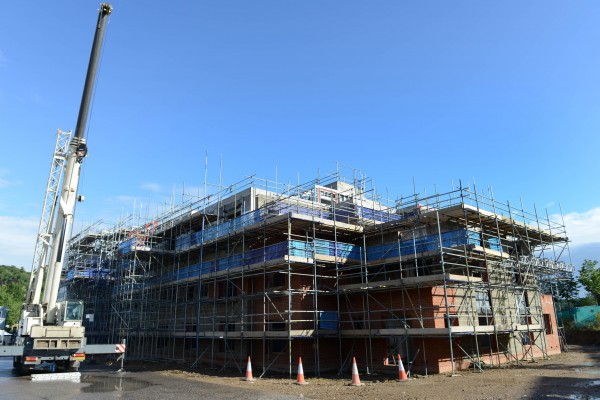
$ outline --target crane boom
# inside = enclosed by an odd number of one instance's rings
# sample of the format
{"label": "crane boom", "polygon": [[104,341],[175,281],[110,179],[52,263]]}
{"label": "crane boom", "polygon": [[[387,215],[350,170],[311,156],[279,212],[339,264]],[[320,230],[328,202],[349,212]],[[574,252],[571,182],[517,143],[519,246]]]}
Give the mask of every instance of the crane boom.
{"label": "crane boom", "polygon": [[74,136],[76,138],[82,138],[85,130],[89,113],[89,108],[92,96],[96,74],[100,58],[104,35],[108,17],[112,12],[112,5],[103,2],[100,6],[97,24],[89,60],[83,92]]}
{"label": "crane boom", "polygon": [[59,202],[59,212],[56,218],[52,249],[42,302],[46,307],[46,323],[56,323],[57,316],[56,303],[66,247],[66,242],[70,236],[73,220],[82,163],[84,157],[88,154],[84,136],[96,76],[107,20],[112,11],[110,4],[102,3],[100,8],[82,96],[75,132],[70,144],[65,171],[62,190]]}
{"label": "crane boom", "polygon": [[57,132],[57,138],[49,173],[39,226],[37,235],[29,287],[25,303],[28,304],[38,304],[40,301],[40,297],[42,286],[42,281],[50,247],[52,235],[52,222],[54,221],[55,213],[60,193],[60,186],[67,157],[71,132],[64,132],[59,129]]}

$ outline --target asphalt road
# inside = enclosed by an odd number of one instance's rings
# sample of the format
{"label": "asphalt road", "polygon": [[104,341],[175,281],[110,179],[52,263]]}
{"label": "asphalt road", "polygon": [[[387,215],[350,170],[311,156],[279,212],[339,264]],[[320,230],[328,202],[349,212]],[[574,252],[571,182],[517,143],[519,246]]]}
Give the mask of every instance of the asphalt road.
{"label": "asphalt road", "polygon": [[150,372],[129,372],[119,373],[104,366],[92,365],[84,365],[81,369],[81,382],[62,381],[52,382],[41,382],[33,381],[27,376],[16,376],[12,368],[12,359],[8,357],[1,357],[0,362],[0,398],[26,400],[55,399],[92,399],[96,400],[111,399],[158,399],[162,400],[173,399],[181,400],[205,398],[210,399],[234,399],[279,400],[298,399],[298,397],[286,396],[263,392],[250,388],[239,388],[203,382],[181,379]]}

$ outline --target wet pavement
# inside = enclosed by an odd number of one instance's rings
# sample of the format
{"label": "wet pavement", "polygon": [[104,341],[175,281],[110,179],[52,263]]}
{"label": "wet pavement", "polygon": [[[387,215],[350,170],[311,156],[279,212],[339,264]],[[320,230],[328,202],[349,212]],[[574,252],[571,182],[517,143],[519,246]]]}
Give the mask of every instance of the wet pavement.
{"label": "wet pavement", "polygon": [[[186,374],[157,372],[143,370],[144,365],[135,364],[130,371],[123,373],[116,372],[117,366],[108,367],[100,364],[82,366],[80,380],[76,382],[32,382],[30,378],[16,376],[13,371],[11,358],[0,358],[0,399],[28,400],[51,399],[100,399],[173,399],[182,400],[203,398],[216,399],[254,399],[258,400],[312,398],[326,399],[343,398],[348,400],[405,398],[418,399],[507,399],[522,398],[535,399],[600,400],[600,347],[576,348],[572,352],[534,363],[525,363],[518,368],[496,369],[480,374],[465,374],[460,378],[450,380],[445,376],[432,376],[427,379],[417,379],[404,383],[400,393],[397,385],[371,381],[359,390],[349,389],[345,383],[335,379],[312,380],[310,385],[301,387],[288,384],[286,379],[266,379],[250,384],[231,376],[216,380],[214,375],[198,373],[193,379],[185,378]],[[280,395],[275,393],[289,393]]]}
{"label": "wet pavement", "polygon": [[222,399],[234,399],[279,400],[298,399],[298,397],[272,394],[248,388],[241,388],[176,378],[151,372],[129,372],[119,373],[102,365],[85,365],[80,369],[81,377],[80,382],[62,381],[50,381],[34,382],[27,376],[17,376],[12,369],[12,359],[8,357],[0,357],[0,398],[5,399],[33,400],[50,399],[92,399],[96,400],[111,399],[159,399],[163,400],[170,399],[184,400],[201,398]]}
{"label": "wet pavement", "polygon": [[126,376],[126,374],[118,374],[114,376],[100,375],[90,375],[84,374],[81,378],[80,382],[84,384],[81,388],[81,392],[86,393],[124,392],[130,392],[146,388],[150,386],[154,386],[155,384],[135,378]]}

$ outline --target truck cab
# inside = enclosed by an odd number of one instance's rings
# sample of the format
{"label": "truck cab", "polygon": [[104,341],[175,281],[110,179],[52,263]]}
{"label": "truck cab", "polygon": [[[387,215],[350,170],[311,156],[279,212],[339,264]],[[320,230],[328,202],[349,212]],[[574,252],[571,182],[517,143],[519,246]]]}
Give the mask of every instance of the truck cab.
{"label": "truck cab", "polygon": [[82,327],[83,311],[83,301],[79,300],[67,300],[58,304],[57,310],[58,314],[57,319],[57,325],[61,326],[70,327]]}

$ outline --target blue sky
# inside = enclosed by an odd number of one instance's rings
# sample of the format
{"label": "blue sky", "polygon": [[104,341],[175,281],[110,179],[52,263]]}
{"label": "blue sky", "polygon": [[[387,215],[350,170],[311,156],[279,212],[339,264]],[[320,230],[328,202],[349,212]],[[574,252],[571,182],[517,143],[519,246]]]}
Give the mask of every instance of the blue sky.
{"label": "blue sky", "polygon": [[[357,168],[370,175],[379,191],[388,190],[392,197],[411,192],[414,177],[418,188],[449,188],[453,179],[476,180],[480,187],[492,186],[498,199],[524,202],[526,208],[547,208],[550,214],[565,212],[576,263],[578,246],[585,247],[589,257],[600,252],[600,195],[598,155],[600,148],[600,31],[598,2],[523,1],[377,1],[168,1],[113,1],[114,11],[109,23],[88,134],[89,149],[81,189],[87,201],[77,209],[77,220],[114,219],[135,202],[163,202],[176,186],[197,187],[203,183],[205,152],[209,159],[209,181],[217,183],[220,159],[223,164],[223,182],[232,183],[252,174],[267,178],[285,181],[308,180],[335,168],[337,162]],[[4,141],[0,151],[0,264],[29,265],[56,129],[74,129],[99,1],[44,1],[6,2],[0,15],[0,133]]]}

